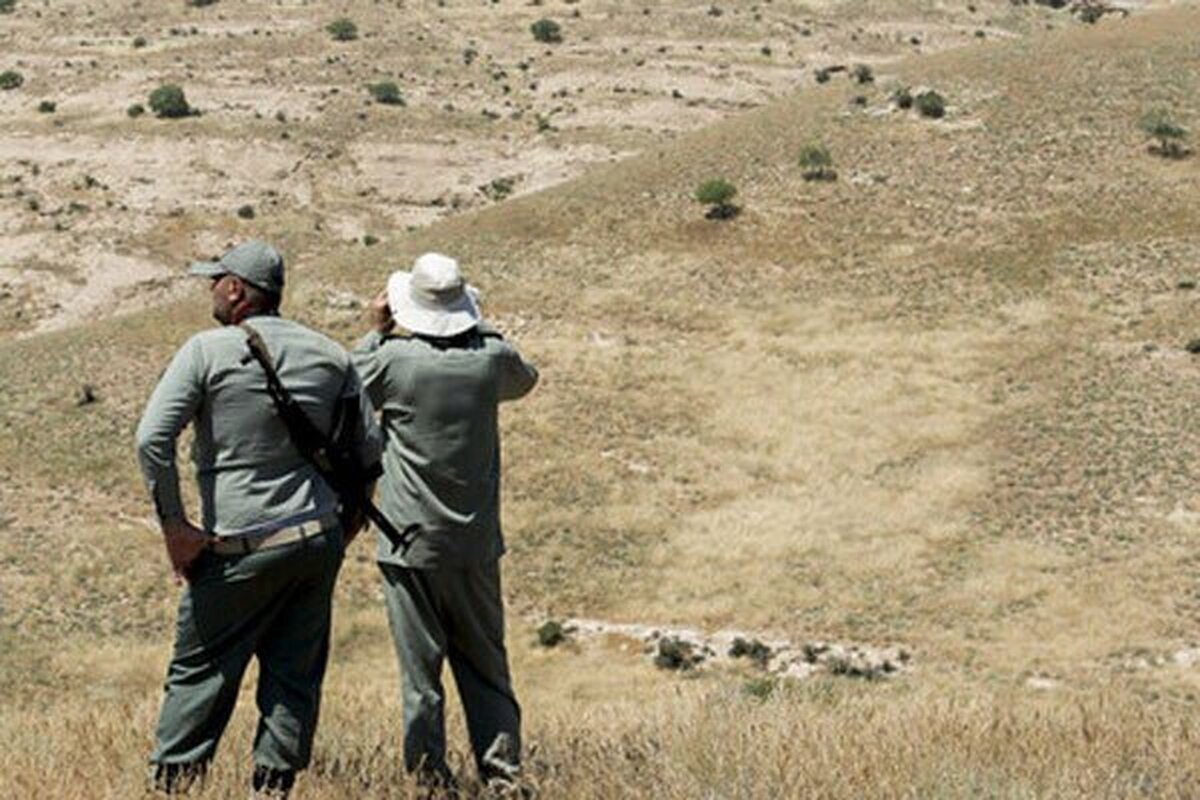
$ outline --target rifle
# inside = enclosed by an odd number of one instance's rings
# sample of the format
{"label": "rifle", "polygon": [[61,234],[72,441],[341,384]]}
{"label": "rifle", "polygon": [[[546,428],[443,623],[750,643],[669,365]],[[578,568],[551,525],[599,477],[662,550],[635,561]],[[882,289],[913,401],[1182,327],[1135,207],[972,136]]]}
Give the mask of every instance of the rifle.
{"label": "rifle", "polygon": [[[342,522],[348,525],[361,513],[381,530],[396,550],[407,551],[420,526],[412,524],[402,532],[395,527],[370,499],[368,489],[383,472],[380,463],[364,468],[348,449],[320,430],[281,382],[262,338],[254,328],[244,322],[239,325],[246,334],[250,356],[260,364],[266,376],[268,393],[296,448],[338,495],[342,503]],[[343,433],[352,432],[357,425],[359,402],[356,396],[342,403],[341,418],[334,426]]]}

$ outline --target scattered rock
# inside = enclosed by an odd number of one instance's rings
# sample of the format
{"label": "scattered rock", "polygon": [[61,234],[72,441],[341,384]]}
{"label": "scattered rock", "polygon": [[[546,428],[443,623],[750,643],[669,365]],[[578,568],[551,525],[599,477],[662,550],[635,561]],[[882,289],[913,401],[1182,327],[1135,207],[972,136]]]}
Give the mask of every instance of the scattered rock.
{"label": "scattered rock", "polygon": [[362,303],[358,297],[351,293],[346,291],[332,292],[327,296],[326,305],[331,308],[347,310],[356,310],[362,308]]}
{"label": "scattered rock", "polygon": [[1200,665],[1200,647],[1193,646],[1176,651],[1172,656],[1172,662],[1177,665],[1182,667],[1191,668]]}
{"label": "scattered rock", "polygon": [[819,673],[869,679],[878,679],[894,676],[910,668],[911,656],[905,648],[838,644],[819,641],[799,643],[733,630],[721,631],[708,635],[694,629],[656,627],[645,625],[612,623],[574,618],[564,623],[564,629],[577,638],[596,638],[613,635],[634,639],[642,644],[644,652],[659,668],[680,671],[689,671],[732,664],[744,658],[757,668],[779,679],[802,680]]}

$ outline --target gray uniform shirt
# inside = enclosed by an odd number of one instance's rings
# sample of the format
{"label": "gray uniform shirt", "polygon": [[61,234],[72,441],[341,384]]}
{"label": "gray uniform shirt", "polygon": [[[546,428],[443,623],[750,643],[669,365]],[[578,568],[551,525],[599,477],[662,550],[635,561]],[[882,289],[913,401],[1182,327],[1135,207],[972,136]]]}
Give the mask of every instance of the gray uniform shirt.
{"label": "gray uniform shirt", "polygon": [[[189,422],[195,422],[195,436],[192,451],[202,505],[202,528],[218,535],[261,533],[335,512],[337,496],[294,447],[269,395],[263,368],[248,356],[245,332],[233,325],[197,333],[177,352],[151,396],[137,430],[137,455],[142,472],[161,519],[184,516],[176,464],[176,439]],[[261,334],[283,384],[320,428],[329,431],[334,422],[335,410],[342,397],[358,397],[360,413],[353,440],[362,465],[378,464],[383,439],[348,353],[334,341],[298,323],[275,316],[256,316],[246,321]]]}
{"label": "gray uniform shirt", "polygon": [[496,559],[505,551],[500,526],[500,446],[498,428],[498,403],[523,397],[537,383],[538,373],[512,346],[496,335],[474,337],[471,346],[440,348],[418,337],[385,337],[373,332],[361,340],[353,355],[369,399],[381,412],[385,440],[384,475],[379,484],[380,509],[401,530],[413,527],[417,534],[407,552],[398,552],[380,535],[378,561],[402,566],[426,569],[464,567]]}

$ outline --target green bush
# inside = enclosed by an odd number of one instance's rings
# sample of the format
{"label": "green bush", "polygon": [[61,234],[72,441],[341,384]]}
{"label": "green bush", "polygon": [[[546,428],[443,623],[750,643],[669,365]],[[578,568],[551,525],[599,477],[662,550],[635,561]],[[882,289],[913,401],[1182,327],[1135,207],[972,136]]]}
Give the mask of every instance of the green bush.
{"label": "green bush", "polygon": [[729,202],[737,195],[737,189],[732,183],[721,178],[715,178],[701,183],[694,193],[695,200],[710,207],[705,216],[710,219],[728,219],[737,215],[741,209]]}
{"label": "green bush", "polygon": [[1146,113],[1139,121],[1139,128],[1145,133],[1155,139],[1155,143],[1151,146],[1152,151],[1166,158],[1181,158],[1186,152],[1183,142],[1187,135],[1187,131],[1174,119],[1169,110],[1160,108]]}
{"label": "green bush", "polygon": [[152,91],[148,99],[148,104],[151,110],[160,118],[180,118],[189,116],[195,113],[188,103],[182,88],[173,84],[164,84]]}
{"label": "green bush", "polygon": [[654,658],[654,664],[661,669],[680,671],[688,671],[699,665],[703,660],[703,655],[696,652],[694,647],[690,642],[674,637],[664,637],[658,641],[657,652]]}
{"label": "green bush", "polygon": [[914,99],[914,104],[919,113],[923,116],[934,119],[938,119],[943,117],[945,113],[945,100],[937,91],[929,90],[917,95]]}
{"label": "green bush", "polygon": [[204,7],[214,5],[218,0],[187,0],[187,4],[192,7]]}
{"label": "green bush", "polygon": [[145,113],[145,107],[139,103],[135,103],[126,108],[126,114],[131,118],[137,118],[141,116]]}
{"label": "green bush", "polygon": [[735,637],[728,654],[734,658],[747,658],[761,668],[766,668],[772,655],[770,647],[757,639],[748,640],[741,637]]}
{"label": "green bush", "polygon": [[874,74],[872,69],[869,65],[863,64],[859,64],[854,67],[852,75],[859,84],[869,84],[874,82]]}
{"label": "green bush", "polygon": [[892,96],[892,100],[900,109],[905,110],[910,109],[913,105],[914,99],[908,87],[900,87],[893,92]]}
{"label": "green bush", "polygon": [[12,70],[8,70],[0,73],[0,90],[12,90],[18,88],[24,83],[24,79],[21,73]]}
{"label": "green bush", "polygon": [[140,35],[135,37],[132,41],[132,47],[136,49],[144,48],[148,44],[148,40],[143,36]]}
{"label": "green bush", "polygon": [[326,30],[335,41],[351,41],[358,38],[358,32],[357,27],[353,21],[348,18],[342,17],[331,22],[326,26]]}
{"label": "green bush", "polygon": [[556,620],[549,620],[537,628],[536,634],[539,645],[549,648],[558,645],[566,640],[566,632],[562,623]]}
{"label": "green bush", "polygon": [[561,26],[557,23],[549,19],[543,18],[533,23],[530,27],[531,32],[536,41],[549,44],[558,43],[563,41]]}
{"label": "green bush", "polygon": [[495,178],[491,182],[480,187],[483,194],[493,201],[501,201],[511,194],[516,189],[516,178],[509,176]]}
{"label": "green bush", "polygon": [[836,179],[837,174],[833,167],[833,159],[827,147],[818,143],[813,143],[802,148],[799,158],[799,166],[803,169],[802,176],[806,181],[830,181]]}
{"label": "green bush", "polygon": [[396,83],[389,81],[383,81],[367,85],[368,92],[377,103],[388,105],[395,105],[404,106],[406,102]]}
{"label": "green bush", "polygon": [[0,13],[10,13],[14,11],[16,6],[16,0],[0,0]]}
{"label": "green bush", "polygon": [[42,100],[37,107],[38,113],[53,113],[56,111],[57,105],[54,101],[46,100]]}

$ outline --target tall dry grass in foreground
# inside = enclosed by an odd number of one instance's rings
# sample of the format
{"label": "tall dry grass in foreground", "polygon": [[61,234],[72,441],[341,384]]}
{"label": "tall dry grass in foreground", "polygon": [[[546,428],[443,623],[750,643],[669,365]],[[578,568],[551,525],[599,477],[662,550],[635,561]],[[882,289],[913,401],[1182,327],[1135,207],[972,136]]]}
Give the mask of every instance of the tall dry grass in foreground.
{"label": "tall dry grass in foreground", "polygon": [[[535,687],[525,696],[530,713],[527,782],[540,798],[575,798],[964,797],[1023,798],[1195,797],[1200,778],[1193,724],[1185,707],[1144,703],[1119,690],[1087,696],[1010,694],[953,698],[915,685],[866,686],[832,678],[776,691],[760,701],[726,680],[683,680],[640,707],[578,708],[562,701],[548,704]],[[156,701],[145,696],[72,706],[0,712],[0,798],[135,798],[143,792],[142,761]],[[327,708],[312,769],[303,776],[297,798],[388,798],[416,796],[399,767],[396,708],[376,693],[379,683],[351,686],[330,686],[341,701]],[[203,797],[239,797],[244,793],[251,714],[239,713]]]}

